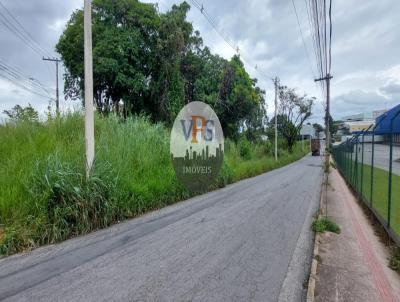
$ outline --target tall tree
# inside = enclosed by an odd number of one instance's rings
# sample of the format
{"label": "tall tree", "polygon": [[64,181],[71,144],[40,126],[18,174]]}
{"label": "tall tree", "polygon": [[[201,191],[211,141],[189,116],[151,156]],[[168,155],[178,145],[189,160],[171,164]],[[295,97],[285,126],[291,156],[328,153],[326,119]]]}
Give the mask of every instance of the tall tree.
{"label": "tall tree", "polygon": [[[265,101],[264,92],[256,86],[257,80],[250,78],[239,56],[235,56],[229,61],[211,53],[209,48],[203,46],[203,42],[199,32],[193,30],[192,24],[186,20],[190,6],[185,2],[174,6],[166,13],[157,13],[153,5],[142,3],[137,0],[93,0],[93,41],[94,93],[97,110],[106,114],[111,110],[117,111],[119,101],[123,100],[125,112],[129,114],[144,112],[156,120],[171,124],[182,107],[191,101],[203,101],[214,108],[220,119],[225,135],[236,139],[242,129],[259,129],[265,116]],[[65,91],[68,98],[82,98],[84,73],[83,54],[83,10],[77,10],[72,15],[56,47],[63,59],[67,71],[65,77]]]}
{"label": "tall tree", "polygon": [[[142,3],[136,0],[125,0],[121,1],[107,0],[93,0],[93,63],[94,85],[94,96],[97,108],[100,112],[107,112],[112,109],[117,110],[118,103],[122,98],[128,110],[139,112],[144,110],[144,103],[149,94],[149,81],[153,67],[152,53],[154,48],[160,19],[153,4]],[[65,81],[65,92],[67,97],[73,99],[82,98],[84,73],[83,54],[83,10],[77,10],[72,15],[56,47],[57,51],[61,54],[66,68]]]}
{"label": "tall tree", "polygon": [[315,99],[314,97],[308,97],[307,95],[299,96],[295,89],[289,88],[286,86],[281,86],[281,84],[278,88],[279,101],[278,114],[278,131],[280,132],[287,142],[288,148],[291,153],[295,143],[302,127],[304,123],[311,115],[312,108],[314,103]]}

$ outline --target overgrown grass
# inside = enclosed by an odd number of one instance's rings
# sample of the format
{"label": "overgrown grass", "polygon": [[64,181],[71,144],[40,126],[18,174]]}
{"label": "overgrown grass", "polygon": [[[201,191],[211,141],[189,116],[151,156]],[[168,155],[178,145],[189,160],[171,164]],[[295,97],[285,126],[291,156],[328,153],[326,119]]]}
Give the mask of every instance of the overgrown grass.
{"label": "overgrown grass", "polygon": [[324,217],[314,220],[314,221],[312,225],[312,228],[314,232],[321,233],[328,232],[326,231],[333,232],[339,234],[340,232],[340,227],[334,222],[328,218]]}
{"label": "overgrown grass", "polygon": [[[0,254],[10,254],[41,245],[56,242],[97,229],[105,227],[117,221],[136,216],[148,211],[162,207],[191,196],[177,180],[170,160],[169,145],[169,131],[161,124],[153,124],[143,117],[133,117],[123,122],[116,117],[101,118],[96,117],[95,123],[96,145],[96,159],[91,177],[86,180],[85,171],[83,119],[81,115],[75,114],[64,118],[52,119],[44,123],[19,122],[15,125],[9,124],[0,126],[0,167],[2,172],[0,176]],[[306,154],[309,150],[302,150],[299,143],[292,154],[280,150],[279,162],[275,162],[272,155],[272,147],[267,143],[253,145],[246,141],[236,144],[226,139],[224,163],[219,176],[212,188],[222,187],[229,183],[265,172],[297,160]]]}

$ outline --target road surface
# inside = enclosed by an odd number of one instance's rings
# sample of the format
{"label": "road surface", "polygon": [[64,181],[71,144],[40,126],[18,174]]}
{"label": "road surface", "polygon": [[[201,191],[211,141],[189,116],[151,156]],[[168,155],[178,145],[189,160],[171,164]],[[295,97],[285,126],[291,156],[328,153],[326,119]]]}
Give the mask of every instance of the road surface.
{"label": "road surface", "polygon": [[313,234],[310,229],[312,218],[318,208],[322,170],[320,157],[307,156],[301,160],[285,167],[229,186],[220,190],[205,194],[97,232],[52,246],[43,247],[32,252],[7,258],[0,261],[0,300],[9,301],[227,301],[303,301],[305,290],[303,284],[309,273]]}

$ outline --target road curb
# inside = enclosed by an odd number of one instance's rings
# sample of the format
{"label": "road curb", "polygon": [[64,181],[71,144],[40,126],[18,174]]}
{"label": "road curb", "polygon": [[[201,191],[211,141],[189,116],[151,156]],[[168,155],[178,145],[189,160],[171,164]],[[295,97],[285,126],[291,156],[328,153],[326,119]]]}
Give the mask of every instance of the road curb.
{"label": "road curb", "polygon": [[[313,254],[311,266],[311,270],[308,282],[307,298],[306,299],[307,302],[314,302],[315,300],[315,289],[317,277],[318,258],[319,256],[320,235],[321,234],[317,233],[315,234],[314,245]],[[318,219],[322,217],[321,212],[323,210],[323,206],[324,198],[323,190],[324,182],[321,189],[321,192],[320,203],[319,208],[320,208],[318,212]]]}
{"label": "road curb", "polygon": [[315,288],[317,276],[317,271],[318,261],[317,259],[319,255],[319,247],[320,235],[316,234],[315,238],[313,254],[313,258],[311,266],[311,270],[309,279],[308,283],[307,298],[307,302],[314,302],[315,300]]}

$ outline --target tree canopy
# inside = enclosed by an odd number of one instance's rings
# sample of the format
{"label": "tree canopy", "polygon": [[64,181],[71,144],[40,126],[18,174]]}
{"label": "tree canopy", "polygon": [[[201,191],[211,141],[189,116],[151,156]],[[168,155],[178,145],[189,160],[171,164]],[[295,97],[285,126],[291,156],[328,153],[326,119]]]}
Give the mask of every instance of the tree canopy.
{"label": "tree canopy", "polygon": [[286,87],[288,86],[279,85],[278,90],[279,102],[277,120],[278,130],[282,136],[286,139],[289,151],[291,151],[296,141],[300,131],[304,123],[312,114],[312,108],[315,101],[315,97],[308,97],[307,95],[299,96],[295,89]]}
{"label": "tree canopy", "polygon": [[12,121],[25,121],[38,122],[39,120],[39,115],[37,111],[33,108],[31,104],[27,104],[29,105],[25,107],[23,107],[19,105],[15,105],[12,109],[8,110],[4,110],[3,113],[7,115]]}
{"label": "tree canopy", "polygon": [[[174,6],[166,13],[159,13],[154,4],[142,3],[137,0],[93,0],[92,22],[93,26],[93,53],[94,99],[97,110],[104,114],[120,111],[118,104],[122,99],[125,113],[132,114],[144,113],[154,120],[171,124],[183,106],[191,101],[201,101],[209,104],[216,112],[221,122],[225,135],[235,138],[243,127],[252,131],[260,131],[265,118],[265,102],[264,91],[257,87],[257,79],[251,79],[238,55],[228,60],[213,54],[204,44],[199,32],[194,30],[192,24],[185,19],[190,8],[186,2]],[[67,98],[74,99],[83,99],[84,60],[83,39],[83,10],[77,10],[72,15],[56,47],[62,58],[66,69],[64,90]]]}

